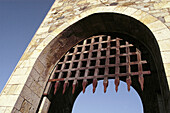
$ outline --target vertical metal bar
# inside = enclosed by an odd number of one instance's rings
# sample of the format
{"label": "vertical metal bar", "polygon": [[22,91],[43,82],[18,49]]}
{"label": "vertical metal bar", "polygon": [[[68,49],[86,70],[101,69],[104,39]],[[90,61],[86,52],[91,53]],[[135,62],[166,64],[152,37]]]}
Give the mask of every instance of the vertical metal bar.
{"label": "vertical metal bar", "polygon": [[126,41],[126,55],[127,53],[126,60],[126,64],[127,62],[126,69],[126,73],[128,73],[129,74],[126,79],[126,82],[128,87],[128,91],[130,91],[130,86],[132,82],[131,79],[130,75],[131,77],[130,73],[131,75],[130,62],[130,57],[129,53],[130,55],[130,50],[128,45],[130,44]]}
{"label": "vertical metal bar", "polygon": [[137,49],[136,48],[137,54],[138,65],[138,69],[139,75],[138,80],[141,86],[141,90],[143,91],[144,85],[144,78],[142,73],[143,69],[142,69],[141,56],[141,52]]}
{"label": "vertical metal bar", "polygon": [[[110,74],[109,73],[109,68],[108,70],[109,63],[110,49],[110,43],[111,37],[109,36],[107,36],[107,43],[106,56],[105,67],[105,71],[104,75],[106,75]],[[103,84],[104,86],[104,92],[105,94],[108,84],[108,77],[106,76],[104,78]]]}
{"label": "vertical metal bar", "polygon": [[120,67],[119,66],[120,60],[120,56],[119,58],[120,54],[120,51],[119,46],[120,48],[120,44],[119,40],[121,39],[117,38],[116,39],[116,60],[115,73],[115,79],[114,84],[115,82],[115,87],[116,93],[118,91],[118,87],[120,82],[119,77]]}

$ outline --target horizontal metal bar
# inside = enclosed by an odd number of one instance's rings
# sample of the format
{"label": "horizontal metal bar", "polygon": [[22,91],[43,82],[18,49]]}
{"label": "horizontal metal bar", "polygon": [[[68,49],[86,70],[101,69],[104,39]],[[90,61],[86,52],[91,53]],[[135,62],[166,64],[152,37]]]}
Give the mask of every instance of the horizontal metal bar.
{"label": "horizontal metal bar", "polygon": [[[137,75],[146,74],[144,75],[148,74],[152,74],[151,73],[150,71],[145,71],[141,72],[136,72],[126,73],[112,74],[104,75],[100,75],[93,77],[95,76],[78,77],[78,78],[73,77],[67,78],[68,79],[67,80],[71,81],[72,80],[76,80],[74,79],[79,80],[89,79],[98,78],[111,77],[115,77],[117,75],[120,77],[130,75],[132,76]],[[48,82],[62,81],[65,81],[66,79],[66,78],[61,78],[59,79],[50,79]]]}

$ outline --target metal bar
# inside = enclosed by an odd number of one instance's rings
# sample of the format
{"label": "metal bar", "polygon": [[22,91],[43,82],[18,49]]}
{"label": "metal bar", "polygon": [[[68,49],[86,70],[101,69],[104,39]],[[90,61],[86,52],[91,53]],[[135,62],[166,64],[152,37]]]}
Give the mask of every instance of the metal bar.
{"label": "metal bar", "polygon": [[[110,77],[114,77],[118,74],[110,74],[106,75],[100,75],[96,76],[97,80],[99,78],[104,78],[105,76]],[[90,79],[93,79],[93,76],[87,76],[85,77],[79,77],[75,79],[79,80]],[[65,81],[65,78],[60,78],[62,79],[51,79],[47,82],[63,81]],[[125,73],[121,73],[120,72],[119,77],[127,76],[130,74]],[[132,71],[131,76],[139,75],[140,73],[138,72],[133,72]],[[150,71],[143,71],[142,74],[146,74],[144,75],[148,74],[152,74],[151,73]],[[74,80],[75,78],[75,77],[71,77],[67,80]]]}

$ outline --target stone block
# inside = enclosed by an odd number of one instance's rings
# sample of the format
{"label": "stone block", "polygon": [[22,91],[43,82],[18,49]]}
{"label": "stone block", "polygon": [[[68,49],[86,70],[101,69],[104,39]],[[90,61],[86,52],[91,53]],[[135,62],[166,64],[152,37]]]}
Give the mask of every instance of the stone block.
{"label": "stone block", "polygon": [[170,30],[166,28],[167,29],[162,29],[152,33],[154,34],[154,35],[157,41],[166,39],[170,38]]}
{"label": "stone block", "polygon": [[34,80],[30,87],[31,90],[40,97],[42,96],[43,90],[43,88],[36,82]]}
{"label": "stone block", "polygon": [[0,113],[4,113],[6,108],[7,107],[0,107]]}
{"label": "stone block", "polygon": [[29,113],[30,111],[31,106],[32,106],[28,101],[24,100],[21,106],[20,112],[25,113]]}
{"label": "stone block", "polygon": [[[34,59],[38,58],[38,57],[42,51],[43,50],[36,50],[38,49],[35,50],[31,53],[30,58]],[[35,62],[34,60],[33,64]]]}
{"label": "stone block", "polygon": [[21,109],[21,106],[24,100],[21,96],[19,96],[14,107],[19,110]]}
{"label": "stone block", "polygon": [[162,29],[166,29],[167,27],[160,21],[158,20],[149,24],[147,24],[147,26],[152,32],[157,31]]}
{"label": "stone block", "polygon": [[15,90],[13,94],[18,95],[21,93],[23,86],[24,85],[17,85],[17,88]]}
{"label": "stone block", "polygon": [[124,11],[126,15],[131,16],[133,14],[137,11],[138,11],[138,10],[134,8],[129,7]]}
{"label": "stone block", "polygon": [[163,58],[163,63],[170,63],[170,52],[161,52],[162,60]]}
{"label": "stone block", "polygon": [[132,16],[132,17],[138,20],[140,20],[140,18],[146,17],[144,16],[148,14],[147,13],[143,11],[139,10],[138,10],[130,16]]}
{"label": "stone block", "polygon": [[142,18],[139,20],[146,25],[147,24],[149,24],[156,21],[158,19],[154,17],[149,14],[146,15]]}
{"label": "stone block", "polygon": [[3,90],[2,89],[1,95],[7,95],[9,90],[10,90],[10,89],[12,85],[6,84],[6,85]]}
{"label": "stone block", "polygon": [[47,113],[50,105],[51,103],[47,97],[44,97],[42,102],[38,113]]}
{"label": "stone block", "polygon": [[170,15],[164,17],[165,21],[166,22],[170,22]]}
{"label": "stone block", "polygon": [[170,76],[170,63],[164,63],[165,73],[166,71],[166,76]]}
{"label": "stone block", "polygon": [[30,74],[31,77],[36,81],[38,81],[38,79],[40,76],[40,75],[37,70],[33,68]]}
{"label": "stone block", "polygon": [[14,75],[22,75],[26,74],[27,70],[27,68],[16,68],[14,71]]}
{"label": "stone block", "polygon": [[45,79],[43,77],[39,77],[38,82],[38,83],[41,87],[45,87],[43,86],[47,83],[45,83]]}
{"label": "stone block", "polygon": [[22,113],[20,111],[15,108],[14,108],[11,113]]}
{"label": "stone block", "polygon": [[35,58],[31,58],[27,60],[24,60],[22,64],[22,68],[25,68],[33,66],[36,60]]}
{"label": "stone block", "polygon": [[19,76],[12,76],[9,81],[8,84],[12,84],[10,85],[15,84],[25,84],[26,81],[28,77],[28,75],[21,75]]}
{"label": "stone block", "polygon": [[11,112],[13,108],[14,107],[6,107],[6,109],[4,113],[11,113]]}
{"label": "stone block", "polygon": [[42,74],[45,69],[44,65],[38,60],[37,60],[34,66],[34,67],[40,75]]}
{"label": "stone block", "polygon": [[169,8],[170,6],[170,2],[163,1],[165,2],[155,3],[154,6],[155,10],[156,9]]}
{"label": "stone block", "polygon": [[160,48],[160,51],[164,52],[165,51],[170,51],[170,36],[169,39],[162,40],[158,41],[158,44]]}
{"label": "stone block", "polygon": [[37,108],[40,100],[40,96],[39,98],[38,95],[34,93],[31,89],[26,86],[25,85],[21,93],[21,96],[26,100],[33,105],[35,109]]}
{"label": "stone block", "polygon": [[11,107],[9,106],[14,106],[15,103],[18,97],[18,95],[1,95],[0,98],[0,105],[1,107],[6,106]]}
{"label": "stone block", "polygon": [[34,80],[31,76],[30,74],[25,84],[26,85],[29,87],[30,87]]}
{"label": "stone block", "polygon": [[11,85],[10,90],[9,88],[8,94],[14,94],[15,91],[18,86],[19,85]]}
{"label": "stone block", "polygon": [[40,34],[46,32],[48,32],[49,27],[41,27],[37,30],[36,34]]}
{"label": "stone block", "polygon": [[117,6],[114,10],[114,12],[118,13],[123,14],[123,12],[128,8],[126,7]]}
{"label": "stone block", "polygon": [[32,92],[31,89],[26,86],[24,86],[23,91],[22,89],[21,95],[23,98],[31,103],[32,103],[32,94],[33,90]]}

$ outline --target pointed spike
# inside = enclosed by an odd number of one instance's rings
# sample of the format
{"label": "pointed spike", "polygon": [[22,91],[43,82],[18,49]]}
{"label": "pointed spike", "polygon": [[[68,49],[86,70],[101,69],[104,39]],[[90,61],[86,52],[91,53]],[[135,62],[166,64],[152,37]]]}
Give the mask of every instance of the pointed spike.
{"label": "pointed spike", "polygon": [[104,92],[105,94],[108,86],[108,81],[104,82],[103,81],[104,88]]}
{"label": "pointed spike", "polygon": [[143,91],[144,85],[143,87],[144,83],[144,79],[143,75],[139,75],[139,78],[138,79],[141,86],[141,90]]}
{"label": "pointed spike", "polygon": [[56,82],[55,84],[54,95],[55,95],[57,91],[59,86],[59,82]]}
{"label": "pointed spike", "polygon": [[74,94],[76,86],[76,84],[73,84],[72,87],[73,87],[72,92],[72,94]]}
{"label": "pointed spike", "polygon": [[118,91],[118,87],[120,82],[119,77],[116,77],[114,83],[115,83],[115,87],[116,93]]}
{"label": "pointed spike", "polygon": [[127,79],[126,77],[126,82],[128,87],[128,91],[130,91],[130,87],[132,82],[131,79],[130,75]]}
{"label": "pointed spike", "polygon": [[64,83],[63,88],[63,95],[65,92],[66,88],[68,85],[68,83]]}
{"label": "pointed spike", "polygon": [[83,87],[83,93],[85,93],[85,89],[87,84],[87,81],[83,81],[82,85]]}
{"label": "pointed spike", "polygon": [[97,84],[97,79],[94,79],[93,82],[93,93],[95,93],[95,91]]}

